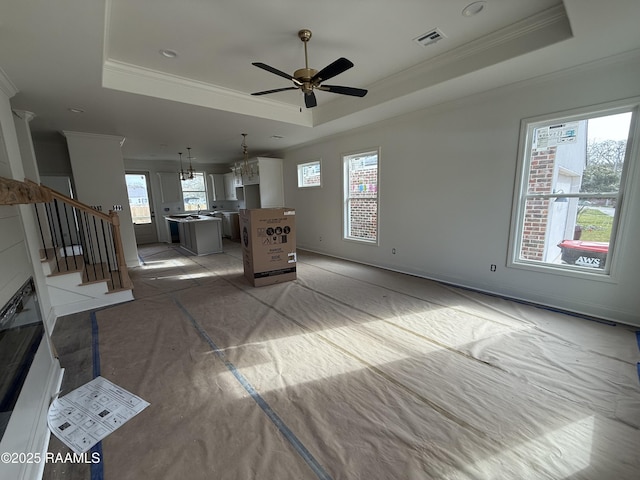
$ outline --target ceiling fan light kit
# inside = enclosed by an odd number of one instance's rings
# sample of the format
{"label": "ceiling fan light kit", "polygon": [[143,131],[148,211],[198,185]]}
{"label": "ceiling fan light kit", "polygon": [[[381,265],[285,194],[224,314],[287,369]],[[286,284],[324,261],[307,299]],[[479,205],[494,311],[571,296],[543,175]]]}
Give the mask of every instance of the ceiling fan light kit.
{"label": "ceiling fan light kit", "polygon": [[353,67],[353,63],[343,56],[319,71],[309,67],[308,62],[307,44],[312,36],[312,32],[307,29],[303,29],[298,32],[298,36],[304,45],[305,61],[305,67],[297,70],[291,75],[261,62],[254,62],[253,65],[292,81],[295,86],[275,89],[252,93],[252,95],[264,95],[283,91],[299,89],[304,93],[305,105],[308,108],[316,107],[317,103],[314,91],[315,89],[332,93],[359,97],[363,97],[367,94],[367,90],[353,87],[330,85],[322,85],[323,81],[334,77]]}

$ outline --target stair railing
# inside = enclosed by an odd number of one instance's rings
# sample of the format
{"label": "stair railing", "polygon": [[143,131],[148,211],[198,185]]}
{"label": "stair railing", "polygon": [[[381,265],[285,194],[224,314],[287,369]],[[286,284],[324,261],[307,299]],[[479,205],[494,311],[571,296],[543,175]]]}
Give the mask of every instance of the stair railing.
{"label": "stair railing", "polygon": [[133,285],[128,274],[121,237],[120,220],[116,211],[111,211],[107,214],[43,185],[28,180],[24,182],[0,177],[0,204],[34,204],[36,219],[38,223],[43,258],[53,260],[61,271],[83,270],[86,281],[105,280],[110,284],[109,290],[132,289]]}

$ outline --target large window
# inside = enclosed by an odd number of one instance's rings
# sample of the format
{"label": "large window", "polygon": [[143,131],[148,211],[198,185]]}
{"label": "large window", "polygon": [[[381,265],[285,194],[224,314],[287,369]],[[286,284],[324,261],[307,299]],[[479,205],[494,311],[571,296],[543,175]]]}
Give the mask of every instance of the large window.
{"label": "large window", "polygon": [[344,194],[345,198],[344,207],[344,238],[371,243],[377,243],[378,237],[378,160],[379,154],[377,150],[344,156]]}
{"label": "large window", "polygon": [[626,175],[630,161],[631,141],[630,128],[635,111],[634,107],[617,108],[556,117],[551,119],[524,122],[521,143],[521,167],[519,191],[515,203],[510,260],[510,265],[531,268],[555,269],[571,275],[598,274],[605,276],[610,273],[610,264],[614,254]]}
{"label": "large window", "polygon": [[202,210],[207,208],[207,202],[206,185],[204,173],[200,172],[194,172],[194,178],[181,181],[182,190],[183,194],[184,208],[185,211],[195,211]]}

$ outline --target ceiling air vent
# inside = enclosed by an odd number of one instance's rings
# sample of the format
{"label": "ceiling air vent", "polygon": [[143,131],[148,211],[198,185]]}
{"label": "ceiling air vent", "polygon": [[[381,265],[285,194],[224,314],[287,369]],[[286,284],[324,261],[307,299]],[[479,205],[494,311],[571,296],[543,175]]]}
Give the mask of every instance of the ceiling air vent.
{"label": "ceiling air vent", "polygon": [[414,39],[415,42],[423,46],[431,45],[444,38],[446,38],[444,34],[437,28],[436,28]]}

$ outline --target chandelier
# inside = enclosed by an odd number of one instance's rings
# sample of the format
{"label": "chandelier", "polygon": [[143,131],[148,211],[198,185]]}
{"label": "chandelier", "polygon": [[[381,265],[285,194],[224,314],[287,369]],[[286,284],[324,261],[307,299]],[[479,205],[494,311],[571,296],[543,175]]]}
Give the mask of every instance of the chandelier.
{"label": "chandelier", "polygon": [[243,139],[241,146],[243,154],[243,161],[234,163],[234,170],[236,177],[240,178],[245,177],[252,178],[255,173],[253,166],[249,165],[248,154],[248,148],[246,142],[247,133],[242,133]]}
{"label": "chandelier", "polygon": [[187,170],[183,170],[182,157],[182,152],[179,152],[180,164],[180,170],[179,172],[180,180],[184,181],[189,180],[194,178],[194,170],[192,166],[192,158],[190,153],[191,147],[187,147],[188,152],[189,166]]}

